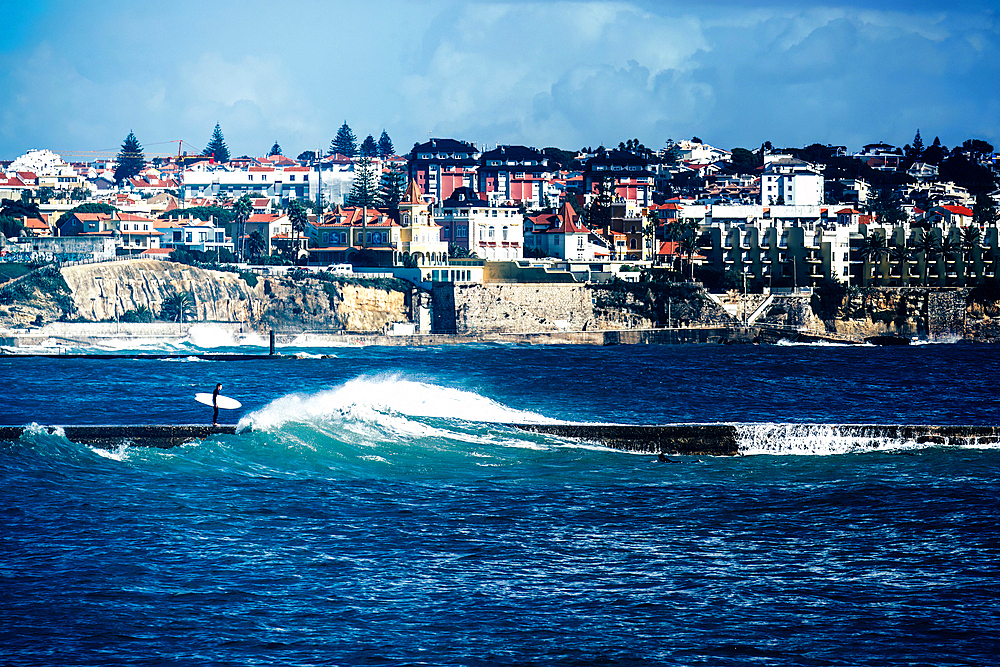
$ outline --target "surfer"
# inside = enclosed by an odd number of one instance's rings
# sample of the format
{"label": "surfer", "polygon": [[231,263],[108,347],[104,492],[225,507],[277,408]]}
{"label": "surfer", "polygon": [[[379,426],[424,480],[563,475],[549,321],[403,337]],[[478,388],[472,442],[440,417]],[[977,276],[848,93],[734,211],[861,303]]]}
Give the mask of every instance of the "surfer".
{"label": "surfer", "polygon": [[212,395],[212,404],[214,409],[213,420],[213,428],[218,426],[217,420],[218,422],[219,409],[218,400],[222,387],[221,383],[218,382]]}

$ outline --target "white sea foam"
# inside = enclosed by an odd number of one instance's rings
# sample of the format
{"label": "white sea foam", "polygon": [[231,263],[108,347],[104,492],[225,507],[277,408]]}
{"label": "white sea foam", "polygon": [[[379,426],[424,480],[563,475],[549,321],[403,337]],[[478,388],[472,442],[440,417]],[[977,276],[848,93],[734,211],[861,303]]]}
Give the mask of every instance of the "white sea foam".
{"label": "white sea foam", "polygon": [[[296,393],[285,395],[240,420],[239,429],[273,430],[287,423],[318,422],[345,422],[376,423],[381,427],[414,435],[426,434],[433,429],[406,417],[449,418],[472,422],[549,422],[553,421],[535,413],[513,409],[473,392],[404,379],[397,376],[361,376],[335,388],[310,394]],[[393,416],[403,416],[404,420],[395,420]]]}
{"label": "white sea foam", "polygon": [[793,424],[781,423],[741,423],[735,425],[739,453],[747,455],[761,454],[782,455],[832,455],[880,451],[890,451],[925,447],[911,439],[898,437],[891,433],[891,426],[884,429],[879,427],[855,425]]}

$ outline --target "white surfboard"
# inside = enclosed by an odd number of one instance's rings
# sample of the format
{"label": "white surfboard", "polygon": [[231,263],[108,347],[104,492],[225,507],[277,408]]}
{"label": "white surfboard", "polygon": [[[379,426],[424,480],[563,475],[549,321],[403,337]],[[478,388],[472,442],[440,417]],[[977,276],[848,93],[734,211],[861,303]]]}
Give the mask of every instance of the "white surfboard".
{"label": "white surfboard", "polygon": [[[220,395],[217,397],[217,404],[220,409],[237,409],[242,407],[242,404],[238,401],[232,398]],[[213,393],[199,393],[195,395],[195,400],[201,403],[209,406],[213,405]]]}

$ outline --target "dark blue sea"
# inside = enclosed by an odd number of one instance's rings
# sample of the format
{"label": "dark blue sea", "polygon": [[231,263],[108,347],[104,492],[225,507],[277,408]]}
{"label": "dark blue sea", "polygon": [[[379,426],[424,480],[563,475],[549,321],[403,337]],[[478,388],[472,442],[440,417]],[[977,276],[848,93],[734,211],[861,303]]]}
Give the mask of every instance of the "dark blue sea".
{"label": "dark blue sea", "polygon": [[[996,665],[1000,654],[1000,451],[995,446],[959,447],[874,438],[840,439],[822,424],[998,424],[999,347],[953,344],[902,347],[758,346],[283,348],[288,358],[246,361],[0,358],[0,424],[35,426],[17,442],[0,443],[0,662],[4,665],[893,665]],[[672,457],[669,461],[497,426],[520,421],[643,423],[739,422],[742,435],[739,457]],[[63,424],[210,423],[212,410],[192,400],[218,382],[245,407],[223,416],[242,431],[166,451],[125,446],[109,452],[74,443],[42,427]]]}

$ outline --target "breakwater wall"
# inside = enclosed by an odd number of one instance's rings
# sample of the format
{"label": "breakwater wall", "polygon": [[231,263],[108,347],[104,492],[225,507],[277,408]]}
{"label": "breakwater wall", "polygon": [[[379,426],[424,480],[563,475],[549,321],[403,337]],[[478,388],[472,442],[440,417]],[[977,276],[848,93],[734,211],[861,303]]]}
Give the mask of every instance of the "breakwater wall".
{"label": "breakwater wall", "polygon": [[884,446],[929,445],[970,446],[1000,446],[1000,427],[992,426],[912,425],[870,425],[783,424],[765,423],[710,423],[705,424],[632,425],[612,424],[509,424],[516,429],[590,442],[625,451],[687,455],[732,456],[751,453],[843,453],[878,449]]}
{"label": "breakwater wall", "polygon": [[[163,448],[170,448],[221,434],[236,434],[236,427],[231,425],[210,426],[209,425],[76,425],[36,427],[46,432],[60,434],[72,441],[90,445],[103,449],[112,449],[123,444],[146,447]],[[0,441],[11,442],[20,439],[25,432],[34,429],[21,426],[0,426]]]}
{"label": "breakwater wall", "polygon": [[[1000,426],[906,425],[836,425],[814,424],[736,423],[673,424],[657,425],[595,424],[493,424],[498,429],[512,429],[593,443],[625,451],[655,454],[711,456],[735,456],[743,454],[827,454],[870,451],[887,447],[941,445],[949,446],[1000,447]],[[1,426],[0,441],[15,442],[28,431],[61,434],[69,440],[111,450],[120,445],[168,448],[219,435],[235,435],[236,426],[178,425],[98,425],[43,427]]]}

